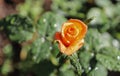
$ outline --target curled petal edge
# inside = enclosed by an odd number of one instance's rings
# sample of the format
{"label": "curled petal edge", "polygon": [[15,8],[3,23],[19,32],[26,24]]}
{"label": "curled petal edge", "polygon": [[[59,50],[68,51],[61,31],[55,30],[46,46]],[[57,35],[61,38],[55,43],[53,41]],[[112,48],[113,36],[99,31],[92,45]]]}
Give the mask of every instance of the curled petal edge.
{"label": "curled petal edge", "polygon": [[61,41],[62,40],[56,40],[59,44],[60,52],[67,55],[71,55],[72,54],[82,47],[84,43],[84,39],[81,40],[74,44],[69,46],[70,47],[66,47]]}

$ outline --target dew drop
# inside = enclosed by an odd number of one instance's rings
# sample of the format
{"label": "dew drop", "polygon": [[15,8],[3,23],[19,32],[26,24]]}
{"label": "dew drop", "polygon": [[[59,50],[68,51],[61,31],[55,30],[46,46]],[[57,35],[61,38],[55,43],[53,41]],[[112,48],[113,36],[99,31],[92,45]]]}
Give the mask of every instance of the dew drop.
{"label": "dew drop", "polygon": [[54,27],[57,27],[57,24],[54,24]]}
{"label": "dew drop", "polygon": [[118,48],[120,44],[119,43],[118,41],[114,39],[113,42],[112,42],[115,47]]}
{"label": "dew drop", "polygon": [[120,56],[117,56],[117,59],[120,60]]}
{"label": "dew drop", "polygon": [[50,45],[49,49],[52,50],[52,47]]}
{"label": "dew drop", "polygon": [[94,53],[91,53],[92,58],[94,55]]}
{"label": "dew drop", "polygon": [[46,19],[43,19],[43,22],[46,22]]}
{"label": "dew drop", "polygon": [[45,41],[45,40],[42,36],[41,40],[43,44]]}
{"label": "dew drop", "polygon": [[88,70],[91,70],[91,67],[89,67]]}
{"label": "dew drop", "polygon": [[98,67],[95,67],[95,70],[98,70]]}
{"label": "dew drop", "polygon": [[34,55],[33,60],[36,60],[36,56],[35,57]]}

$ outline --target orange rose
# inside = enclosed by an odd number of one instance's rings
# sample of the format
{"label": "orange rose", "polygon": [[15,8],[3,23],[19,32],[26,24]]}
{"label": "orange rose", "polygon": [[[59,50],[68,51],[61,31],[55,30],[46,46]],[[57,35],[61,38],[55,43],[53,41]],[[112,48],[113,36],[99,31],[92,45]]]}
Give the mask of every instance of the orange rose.
{"label": "orange rose", "polygon": [[77,51],[77,50],[83,46],[84,42],[84,38],[87,31],[87,27],[86,24],[79,20],[75,19],[71,19],[69,20],[62,25],[62,29],[61,32],[56,32],[55,35],[55,40],[58,41],[59,45],[60,52],[64,53],[62,54],[70,55]]}

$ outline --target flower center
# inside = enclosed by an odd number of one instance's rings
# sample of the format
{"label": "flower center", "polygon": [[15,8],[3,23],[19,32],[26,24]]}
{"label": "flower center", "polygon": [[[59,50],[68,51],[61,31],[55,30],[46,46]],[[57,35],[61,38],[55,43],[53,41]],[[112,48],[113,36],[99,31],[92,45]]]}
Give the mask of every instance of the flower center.
{"label": "flower center", "polygon": [[66,43],[66,46],[70,46],[68,45],[71,44],[73,41],[74,43],[74,41],[78,36],[80,32],[79,28],[74,24],[72,23],[68,23],[64,24],[64,26],[62,30],[62,39],[65,45]]}
{"label": "flower center", "polygon": [[75,26],[70,25],[72,26],[67,29],[67,34],[69,37],[73,37],[74,38],[78,35],[78,31]]}

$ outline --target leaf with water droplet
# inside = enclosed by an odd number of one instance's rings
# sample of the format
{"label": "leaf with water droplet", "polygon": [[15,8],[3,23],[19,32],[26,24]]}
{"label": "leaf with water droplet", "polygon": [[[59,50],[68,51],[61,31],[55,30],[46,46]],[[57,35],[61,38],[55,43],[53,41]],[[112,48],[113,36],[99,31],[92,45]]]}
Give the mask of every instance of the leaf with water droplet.
{"label": "leaf with water droplet", "polygon": [[109,56],[101,54],[97,54],[96,57],[97,60],[109,70],[114,71],[120,71],[120,61],[117,59],[115,59]]}
{"label": "leaf with water droplet", "polygon": [[51,38],[52,40],[53,38],[53,36],[56,31],[60,30],[62,23],[66,21],[65,17],[55,14],[51,12],[48,12],[44,14],[39,18],[41,19],[38,19],[38,23],[37,26],[38,24],[37,29],[38,31],[41,36],[45,37],[46,36]]}
{"label": "leaf with water droplet", "polygon": [[62,16],[57,15],[51,12],[48,12],[44,14],[39,18],[41,19],[38,19],[38,23],[36,27],[38,28],[36,28],[37,30],[39,35],[38,39],[34,42],[33,43],[32,48],[32,52],[34,55],[33,59],[35,60],[33,61],[40,62],[42,60],[49,58],[50,53],[52,49],[56,51],[56,49],[53,45],[53,48],[51,45],[52,41],[53,43],[54,37],[55,32],[59,30],[62,24],[66,19]]}
{"label": "leaf with water droplet", "polygon": [[32,50],[32,54],[35,56],[33,56],[33,60],[38,63],[43,60],[49,58],[49,57],[51,50],[50,48],[51,44],[49,41],[45,40],[43,42],[43,38],[38,38],[38,40],[37,38],[35,42],[33,42],[31,52]]}
{"label": "leaf with water droplet", "polygon": [[80,52],[79,55],[80,60],[81,64],[84,69],[86,73],[90,71],[91,69],[91,67],[89,63],[90,63],[90,61],[94,55],[92,55],[94,54],[87,51],[82,51],[84,52]]}
{"label": "leaf with water droplet", "polygon": [[107,69],[102,65],[101,64],[97,63],[96,67],[89,73],[88,72],[88,76],[107,76]]}

